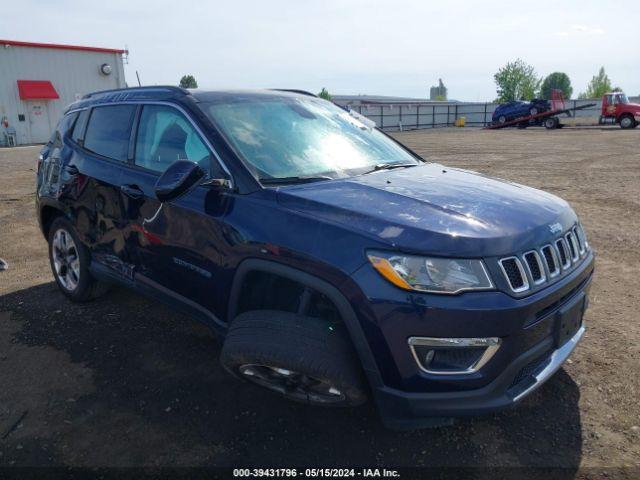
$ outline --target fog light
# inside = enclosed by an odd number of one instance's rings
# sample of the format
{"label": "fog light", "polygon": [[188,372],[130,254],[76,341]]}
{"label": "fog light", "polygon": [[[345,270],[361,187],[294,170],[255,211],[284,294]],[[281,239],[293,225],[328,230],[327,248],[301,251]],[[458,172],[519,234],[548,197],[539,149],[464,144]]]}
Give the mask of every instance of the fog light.
{"label": "fog light", "polygon": [[484,338],[446,338],[412,337],[407,341],[413,355],[421,370],[431,374],[454,375],[474,373],[484,366],[496,352],[500,345],[500,339],[496,337]]}

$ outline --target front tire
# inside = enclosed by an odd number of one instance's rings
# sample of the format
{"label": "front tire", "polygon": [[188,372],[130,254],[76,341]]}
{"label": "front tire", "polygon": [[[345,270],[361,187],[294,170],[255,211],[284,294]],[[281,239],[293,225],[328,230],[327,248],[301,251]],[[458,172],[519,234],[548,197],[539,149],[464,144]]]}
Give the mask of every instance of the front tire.
{"label": "front tire", "polygon": [[367,400],[367,392],[359,362],[346,332],[340,324],[332,324],[320,318],[308,317],[288,312],[268,310],[246,312],[236,317],[230,327],[221,354],[221,362],[226,369],[237,377],[276,392],[290,400],[320,406],[347,407],[360,405]]}
{"label": "front tire", "polygon": [[96,298],[104,293],[108,288],[108,284],[97,280],[91,274],[88,269],[90,261],[90,255],[87,249],[80,240],[72,224],[63,217],[58,217],[52,223],[49,229],[49,257],[53,275],[55,280],[63,294],[73,301],[78,302],[84,302]]}
{"label": "front tire", "polygon": [[620,121],[620,125],[622,129],[628,129],[635,128],[636,124],[635,119],[630,115],[625,115],[621,117]]}

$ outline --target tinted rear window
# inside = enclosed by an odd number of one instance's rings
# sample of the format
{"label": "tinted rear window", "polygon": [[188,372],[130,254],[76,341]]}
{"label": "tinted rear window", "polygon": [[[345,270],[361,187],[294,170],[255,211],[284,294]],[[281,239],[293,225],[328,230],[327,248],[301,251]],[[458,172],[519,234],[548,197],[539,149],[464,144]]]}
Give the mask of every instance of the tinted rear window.
{"label": "tinted rear window", "polygon": [[123,161],[127,161],[131,127],[136,107],[135,105],[117,105],[115,106],[107,106],[94,108],[91,114],[87,128],[84,141],[84,147],[89,150],[100,155],[113,159]]}
{"label": "tinted rear window", "polygon": [[76,122],[75,123],[73,131],[71,137],[73,141],[77,142],[83,137],[81,137],[88,118],[89,110],[87,109],[81,111]]}
{"label": "tinted rear window", "polygon": [[65,115],[58,123],[49,140],[49,143],[52,144],[68,134],[76,119],[78,115],[78,112],[74,112]]}

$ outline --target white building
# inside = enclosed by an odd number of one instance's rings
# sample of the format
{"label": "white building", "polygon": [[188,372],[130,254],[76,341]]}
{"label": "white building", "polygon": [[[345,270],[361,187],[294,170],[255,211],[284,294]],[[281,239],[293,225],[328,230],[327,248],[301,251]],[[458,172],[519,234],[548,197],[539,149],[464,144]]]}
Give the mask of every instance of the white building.
{"label": "white building", "polygon": [[45,44],[6,40],[0,40],[0,145],[15,141],[19,144],[40,143],[46,142],[54,129],[66,106],[89,92],[125,87],[123,56],[128,53],[124,50],[68,45]]}

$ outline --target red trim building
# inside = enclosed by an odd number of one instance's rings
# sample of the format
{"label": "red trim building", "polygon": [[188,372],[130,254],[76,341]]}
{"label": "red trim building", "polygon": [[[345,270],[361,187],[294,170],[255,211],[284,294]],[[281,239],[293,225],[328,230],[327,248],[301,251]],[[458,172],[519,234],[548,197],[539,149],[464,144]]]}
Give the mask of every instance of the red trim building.
{"label": "red trim building", "polygon": [[125,87],[124,62],[128,54],[128,50],[76,45],[41,43],[0,39],[0,123],[0,145],[40,143],[47,141],[66,107],[89,92]]}

